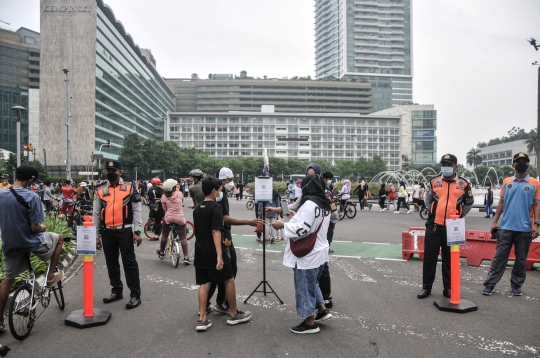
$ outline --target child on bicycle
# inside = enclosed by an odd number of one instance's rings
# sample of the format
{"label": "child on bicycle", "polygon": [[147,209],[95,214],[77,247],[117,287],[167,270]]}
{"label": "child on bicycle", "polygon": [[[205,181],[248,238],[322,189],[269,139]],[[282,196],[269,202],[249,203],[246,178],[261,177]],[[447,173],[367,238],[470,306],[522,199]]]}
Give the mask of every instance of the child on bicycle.
{"label": "child on bicycle", "polygon": [[186,237],[186,221],[183,210],[183,202],[184,198],[182,192],[177,189],[177,181],[173,179],[167,179],[163,184],[164,195],[161,198],[161,204],[165,214],[163,219],[162,232],[160,247],[157,251],[158,256],[162,259],[164,256],[164,252],[170,231],[170,224],[172,223],[176,224],[176,231],[179,237],[184,257],[183,262],[186,266],[191,264],[189,258],[188,245]]}
{"label": "child on bicycle", "polygon": [[[63,278],[63,271],[54,272],[62,250],[63,236],[50,232],[46,232],[46,227],[40,223],[45,221],[43,207],[39,196],[28,189],[38,178],[38,171],[33,165],[23,164],[16,169],[16,179],[10,190],[0,190],[0,201],[2,205],[0,212],[0,229],[4,234],[2,238],[2,251],[4,259],[4,278],[0,287],[0,312],[4,312],[5,307],[12,284],[17,276],[28,269],[28,256],[31,252],[44,262],[50,260],[48,274],[46,281],[47,286],[53,286]],[[0,331],[6,331],[6,322],[2,319],[0,323]]]}

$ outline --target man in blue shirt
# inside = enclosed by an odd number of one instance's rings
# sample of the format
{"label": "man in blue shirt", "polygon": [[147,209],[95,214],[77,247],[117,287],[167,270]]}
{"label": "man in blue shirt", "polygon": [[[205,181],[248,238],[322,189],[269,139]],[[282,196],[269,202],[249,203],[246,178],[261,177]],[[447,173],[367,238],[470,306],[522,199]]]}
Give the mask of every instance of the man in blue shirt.
{"label": "man in blue shirt", "polygon": [[[517,296],[522,296],[521,287],[526,277],[526,260],[530,245],[534,237],[538,236],[540,222],[534,220],[540,220],[540,184],[537,179],[531,177],[527,172],[529,164],[529,156],[525,153],[521,152],[514,155],[512,166],[515,170],[515,175],[504,180],[501,188],[499,201],[491,230],[492,232],[500,229],[498,236],[496,251],[488,274],[484,284],[485,288],[481,294],[492,295],[495,286],[502,277],[513,244],[516,258],[510,279],[512,295]],[[533,220],[535,225],[530,225]],[[502,214],[502,219],[498,222]]]}
{"label": "man in blue shirt", "polygon": [[[42,203],[38,195],[28,189],[38,177],[38,172],[36,168],[28,164],[24,164],[16,169],[16,178],[11,190],[0,190],[0,203],[2,203],[2,210],[0,210],[0,229],[2,233],[2,248],[4,264],[4,278],[0,287],[0,312],[4,312],[5,307],[11,286],[17,276],[28,269],[28,256],[31,252],[43,261],[50,260],[47,282],[47,286],[53,286],[62,279],[64,271],[54,272],[62,250],[62,236],[46,231],[46,226],[41,224],[45,219]],[[6,331],[6,323],[3,319],[0,323],[0,331]]]}

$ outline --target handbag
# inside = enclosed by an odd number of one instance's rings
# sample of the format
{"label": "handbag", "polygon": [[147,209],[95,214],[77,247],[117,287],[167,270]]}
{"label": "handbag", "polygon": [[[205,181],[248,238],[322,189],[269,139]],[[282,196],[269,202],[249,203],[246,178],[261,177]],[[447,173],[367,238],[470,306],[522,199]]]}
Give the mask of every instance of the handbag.
{"label": "handbag", "polygon": [[290,248],[293,254],[297,257],[303,257],[310,253],[313,249],[316,241],[317,235],[321,227],[323,222],[326,215],[323,213],[323,218],[319,226],[316,231],[305,237],[297,240],[289,240]]}

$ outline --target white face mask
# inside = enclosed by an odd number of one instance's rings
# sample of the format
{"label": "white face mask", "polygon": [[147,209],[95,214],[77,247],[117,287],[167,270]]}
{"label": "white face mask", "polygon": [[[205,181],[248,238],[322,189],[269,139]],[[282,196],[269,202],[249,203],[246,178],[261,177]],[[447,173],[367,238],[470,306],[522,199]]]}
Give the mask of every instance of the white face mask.
{"label": "white face mask", "polygon": [[231,190],[234,186],[235,185],[231,182],[232,183],[225,184],[224,186],[227,190]]}
{"label": "white face mask", "polygon": [[454,172],[454,168],[450,167],[441,167],[441,173],[444,177],[448,177],[452,176]]}
{"label": "white face mask", "polygon": [[8,185],[8,181],[3,181],[2,184],[4,185]]}
{"label": "white face mask", "polygon": [[223,196],[223,192],[221,190],[219,197],[216,197],[216,202],[220,202],[222,200]]}

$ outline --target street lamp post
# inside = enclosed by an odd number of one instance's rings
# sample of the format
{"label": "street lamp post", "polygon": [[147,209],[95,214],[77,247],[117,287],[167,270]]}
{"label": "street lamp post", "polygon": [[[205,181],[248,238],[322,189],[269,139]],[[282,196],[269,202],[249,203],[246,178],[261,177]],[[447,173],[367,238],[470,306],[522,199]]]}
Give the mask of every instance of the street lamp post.
{"label": "street lamp post", "polygon": [[62,69],[66,76],[65,80],[66,84],[66,120],[67,138],[66,157],[67,155],[66,161],[67,179],[70,180],[71,178],[71,170],[70,147],[70,116],[71,118],[70,112],[69,89],[69,69]]}
{"label": "street lamp post", "polygon": [[135,169],[135,182],[137,182],[137,180],[138,168],[137,167],[133,168]]}
{"label": "street lamp post", "polygon": [[284,173],[282,170],[282,183],[284,180]]}
{"label": "street lamp post", "polygon": [[[101,180],[101,159],[103,156],[102,154],[99,154],[102,156],[98,159],[98,167],[99,177]],[[100,153],[101,153],[102,149],[103,146],[108,146],[110,149],[111,144],[111,140],[108,140],[107,143],[101,144],[99,150]]]}
{"label": "street lamp post", "polygon": [[21,106],[15,106],[10,109],[17,111],[17,122],[16,126],[17,136],[17,166],[18,168],[21,164],[21,160],[20,143],[20,123],[21,111],[25,111],[25,108]]}
{"label": "street lamp post", "polygon": [[244,182],[244,170],[242,170],[242,185]]}
{"label": "street lamp post", "polygon": [[[540,180],[540,170],[538,170],[538,157],[539,153],[538,149],[540,145],[540,64],[538,64],[538,61],[534,61],[536,62],[532,63],[533,66],[537,65],[539,66],[538,71],[538,76],[537,109],[537,132],[536,147],[535,149],[537,168],[536,167],[538,179]],[[529,39],[531,40],[527,40],[535,49],[537,52],[540,47],[536,42],[537,41],[533,38]]]}

